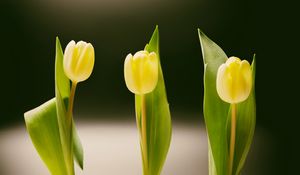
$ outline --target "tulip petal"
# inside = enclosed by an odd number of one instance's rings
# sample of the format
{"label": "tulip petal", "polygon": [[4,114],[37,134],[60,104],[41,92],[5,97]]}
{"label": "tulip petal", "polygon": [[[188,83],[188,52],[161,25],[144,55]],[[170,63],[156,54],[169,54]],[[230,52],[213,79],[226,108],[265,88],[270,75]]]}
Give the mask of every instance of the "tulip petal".
{"label": "tulip petal", "polygon": [[[84,41],[80,41],[76,43],[76,46],[78,53],[82,53],[85,48],[87,45],[88,44]],[[79,56],[81,55],[76,55]]]}
{"label": "tulip petal", "polygon": [[72,63],[75,47],[75,40],[74,42],[73,40],[69,42],[65,49],[63,62],[64,70],[65,74],[71,79],[74,79],[69,77],[72,77],[71,66],[72,68]]}
{"label": "tulip petal", "polygon": [[132,63],[131,61],[132,67],[133,79],[136,91],[135,93],[138,94],[142,94],[143,78],[142,72],[144,68],[144,59],[146,58],[147,54],[145,51],[140,51],[136,53],[135,53],[132,59]]}
{"label": "tulip petal", "polygon": [[137,52],[136,52],[133,57],[133,60],[139,59],[143,59],[144,58],[148,55],[150,54],[146,51],[144,50],[142,50]]}
{"label": "tulip petal", "polygon": [[124,64],[124,76],[126,85],[129,90],[133,93],[135,93],[137,91],[135,87],[136,87],[133,75],[133,71],[132,62],[133,57],[132,54],[128,54],[126,57]]}
{"label": "tulip petal", "polygon": [[78,61],[75,70],[75,74],[77,74],[78,78],[78,82],[85,81],[91,74],[93,70],[94,63],[94,59],[95,55],[94,54],[94,50],[93,46],[89,43],[85,45],[84,48],[79,48],[81,49],[81,53],[78,59]]}
{"label": "tulip petal", "polygon": [[222,64],[219,68],[217,74],[217,86],[216,84],[218,94],[223,101],[230,103],[232,102],[232,80],[229,70],[228,72],[228,68],[227,64]]}
{"label": "tulip petal", "polygon": [[252,85],[252,74],[251,67],[248,61],[244,60],[243,60],[240,65],[240,68],[239,72],[240,76],[239,77],[240,85],[239,90],[240,88],[240,98],[239,100],[240,102],[246,100],[248,97],[251,91]]}
{"label": "tulip petal", "polygon": [[148,60],[145,60],[143,69],[141,75],[142,73],[143,81],[142,79],[143,83],[142,92],[147,93],[151,92],[156,86],[158,78],[158,60],[155,53],[153,51],[150,57],[150,54],[147,59]]}
{"label": "tulip petal", "polygon": [[242,61],[237,57],[231,56],[233,57],[228,58],[228,61],[227,59],[226,64],[229,66],[233,64],[231,63],[235,63],[238,64]]}

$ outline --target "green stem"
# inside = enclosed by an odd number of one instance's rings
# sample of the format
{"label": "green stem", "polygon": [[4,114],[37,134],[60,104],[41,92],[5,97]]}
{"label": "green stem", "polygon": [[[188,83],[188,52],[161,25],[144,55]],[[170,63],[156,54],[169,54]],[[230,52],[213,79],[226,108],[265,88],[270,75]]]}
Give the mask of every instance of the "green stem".
{"label": "green stem", "polygon": [[141,123],[142,127],[141,125],[142,145],[142,151],[144,163],[144,175],[148,175],[148,158],[147,141],[147,130],[146,113],[146,101],[144,93],[142,96],[141,94]]}
{"label": "green stem", "polygon": [[69,142],[69,151],[68,155],[67,160],[68,173],[71,175],[74,175],[74,168],[73,151],[73,144],[72,133],[73,126],[72,128],[73,121],[72,123],[73,112],[73,108],[75,93],[77,84],[76,82],[72,82],[72,85],[69,100],[67,115],[67,123],[69,130],[68,136]]}
{"label": "green stem", "polygon": [[73,115],[73,106],[75,94],[77,83],[73,82],[72,81],[72,85],[69,99],[68,110],[67,114],[68,120],[72,120],[71,119]]}
{"label": "green stem", "polygon": [[234,154],[235,145],[236,129],[236,104],[231,104],[231,130],[230,145],[229,162],[229,174],[227,175],[232,175],[233,166]]}

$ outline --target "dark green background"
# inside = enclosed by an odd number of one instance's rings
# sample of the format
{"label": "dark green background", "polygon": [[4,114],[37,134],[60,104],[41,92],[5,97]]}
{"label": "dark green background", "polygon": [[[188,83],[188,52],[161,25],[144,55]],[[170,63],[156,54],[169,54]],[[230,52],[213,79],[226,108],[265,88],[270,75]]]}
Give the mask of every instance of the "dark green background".
{"label": "dark green background", "polygon": [[[78,0],[72,1],[46,0],[42,1],[34,0],[25,1],[1,1],[1,19],[0,23],[1,45],[1,107],[0,128],[8,127],[17,123],[23,123],[23,113],[41,104],[54,96],[54,71],[55,37],[59,35],[63,48],[72,39],[76,41],[84,40],[92,43],[95,49],[96,58],[93,74],[87,81],[79,84],[75,102],[75,113],[98,117],[96,114],[108,114],[115,113],[122,118],[122,112],[127,117],[134,109],[133,95],[126,88],[123,76],[123,63],[126,55],[142,49],[149,40],[156,24],[159,24],[161,51],[161,58],[169,101],[174,120],[203,120],[202,113],[203,85],[203,67],[201,51],[197,33],[197,27],[201,29],[212,39],[222,47],[229,56],[235,56],[252,61],[252,54],[257,53],[257,74],[256,83],[257,105],[257,127],[262,128],[268,132],[273,142],[269,149],[273,152],[265,164],[266,174],[292,174],[296,170],[295,161],[298,155],[294,151],[298,139],[290,140],[300,131],[293,126],[297,124],[297,115],[292,110],[292,101],[296,99],[297,84],[293,81],[299,82],[299,72],[294,67],[299,56],[295,47],[297,34],[295,25],[299,22],[292,4],[272,1],[204,0],[193,1],[189,0],[154,0],[150,1],[126,0],[97,1],[89,0],[84,3]],[[188,115],[175,115],[179,113]]]}

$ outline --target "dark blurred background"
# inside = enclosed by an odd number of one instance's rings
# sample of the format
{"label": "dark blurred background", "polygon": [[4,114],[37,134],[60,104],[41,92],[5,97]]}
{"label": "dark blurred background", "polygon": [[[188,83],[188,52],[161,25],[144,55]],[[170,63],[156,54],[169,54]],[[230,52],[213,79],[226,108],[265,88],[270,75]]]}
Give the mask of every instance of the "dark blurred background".
{"label": "dark blurred background", "polygon": [[[292,80],[299,76],[298,70],[294,67],[300,54],[294,54],[296,50],[296,25],[300,21],[292,4],[273,1],[205,0],[109,0],[35,0],[19,1],[0,1],[1,67],[1,105],[0,128],[5,128],[18,123],[23,123],[23,113],[54,97],[54,75],[55,37],[59,36],[63,49],[70,40],[91,42],[95,49],[96,57],[94,70],[92,76],[86,81],[79,84],[75,101],[75,114],[83,114],[89,117],[104,114],[116,113],[127,117],[129,113],[133,115],[134,104],[133,96],[126,88],[123,76],[123,64],[126,55],[143,49],[154,31],[155,25],[159,25],[161,59],[171,111],[174,115],[173,120],[203,121],[202,111],[203,87],[203,67],[201,51],[197,31],[197,27],[202,30],[223,49],[230,56],[235,56],[252,61],[253,53],[257,54],[256,92],[257,98],[257,127],[262,129],[271,136],[272,143],[268,149],[272,154],[261,168],[265,168],[266,174],[293,174],[296,169],[295,163],[298,153],[294,152],[297,139],[292,135],[298,135],[299,130],[294,127],[298,117],[293,111],[292,101],[296,99],[297,86]],[[192,115],[175,115],[177,114],[194,114]]]}

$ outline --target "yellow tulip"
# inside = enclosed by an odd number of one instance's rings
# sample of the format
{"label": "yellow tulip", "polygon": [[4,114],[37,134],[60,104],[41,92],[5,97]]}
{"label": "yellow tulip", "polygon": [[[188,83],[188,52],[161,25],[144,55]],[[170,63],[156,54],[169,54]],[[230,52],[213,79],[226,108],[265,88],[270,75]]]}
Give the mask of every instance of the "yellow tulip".
{"label": "yellow tulip", "polygon": [[217,89],[218,94],[222,100],[229,103],[234,104],[241,102],[247,99],[251,91],[252,87],[252,70],[248,61],[244,60],[242,62],[239,58],[235,57],[230,57],[226,62],[220,66],[218,70],[216,83]]}
{"label": "yellow tulip", "polygon": [[77,83],[86,80],[91,74],[93,69],[94,63],[94,49],[92,45],[83,41],[78,41],[80,42],[76,43],[72,39],[68,44],[65,50],[64,55],[63,63],[64,71],[66,75],[72,82]]}
{"label": "yellow tulip", "polygon": [[139,51],[132,56],[132,54],[128,54],[125,60],[124,67],[124,75],[127,88],[132,92],[140,95],[148,93],[152,91],[153,91],[157,84],[158,78],[158,60],[157,56],[155,52]]}

